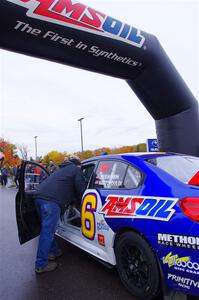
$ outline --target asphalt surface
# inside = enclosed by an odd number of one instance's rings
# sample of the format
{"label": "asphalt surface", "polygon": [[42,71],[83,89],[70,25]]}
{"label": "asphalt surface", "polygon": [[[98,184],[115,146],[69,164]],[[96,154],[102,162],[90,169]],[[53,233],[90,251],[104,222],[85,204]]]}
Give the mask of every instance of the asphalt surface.
{"label": "asphalt surface", "polygon": [[119,300],[123,299],[128,300],[136,300],[126,291],[121,282],[115,269],[108,269],[84,252],[64,241],[60,239],[58,241],[65,254],[57,260],[59,266],[55,271],[38,275],[34,273],[34,263],[37,245],[37,238],[29,242],[22,246],[19,244],[15,216],[15,200],[16,188],[4,188],[0,186],[0,300],[83,300],[109,300]]}
{"label": "asphalt surface", "polygon": [[[83,251],[61,239],[57,238],[58,242],[64,253],[61,257],[57,259],[58,267],[55,271],[38,275],[35,274],[34,268],[34,264],[37,247],[37,238],[21,246],[18,240],[18,235],[15,214],[15,202],[16,188],[1,187],[0,184],[0,300],[111,300],[135,300],[124,287],[120,280],[116,269],[109,269],[94,259]],[[184,298],[179,295],[175,300],[183,300]],[[192,297],[187,300],[197,300],[197,297]],[[163,296],[159,296],[156,300],[162,300]],[[170,300],[174,300],[173,296],[165,299]]]}

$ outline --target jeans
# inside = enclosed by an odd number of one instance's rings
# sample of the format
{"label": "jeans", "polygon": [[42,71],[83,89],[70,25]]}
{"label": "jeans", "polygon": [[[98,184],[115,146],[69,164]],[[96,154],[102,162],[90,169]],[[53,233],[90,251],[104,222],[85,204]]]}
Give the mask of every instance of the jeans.
{"label": "jeans", "polygon": [[48,263],[48,258],[49,254],[56,255],[58,251],[58,246],[56,242],[54,237],[57,227],[60,215],[60,208],[58,204],[54,202],[50,201],[47,201],[43,199],[35,199],[35,203],[40,216],[41,222],[41,230],[39,240],[36,260],[35,265],[38,268],[44,268]]}
{"label": "jeans", "polygon": [[5,185],[6,187],[7,183],[7,175],[1,175],[1,182],[2,186]]}

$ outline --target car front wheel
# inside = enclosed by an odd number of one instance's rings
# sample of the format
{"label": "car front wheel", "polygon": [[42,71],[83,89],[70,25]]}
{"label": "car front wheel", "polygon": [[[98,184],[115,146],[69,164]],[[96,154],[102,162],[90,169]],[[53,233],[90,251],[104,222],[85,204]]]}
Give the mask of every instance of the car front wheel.
{"label": "car front wheel", "polygon": [[138,299],[147,300],[153,299],[157,295],[159,291],[160,280],[159,273],[158,265],[154,254],[151,248],[147,242],[138,234],[133,232],[125,232],[117,239],[115,247],[116,260],[118,272],[122,282],[132,295]]}

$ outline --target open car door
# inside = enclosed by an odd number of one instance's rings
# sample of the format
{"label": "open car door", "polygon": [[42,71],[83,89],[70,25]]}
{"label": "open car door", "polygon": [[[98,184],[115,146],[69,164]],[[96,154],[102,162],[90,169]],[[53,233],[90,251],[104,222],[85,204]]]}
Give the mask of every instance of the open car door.
{"label": "open car door", "polygon": [[22,161],[20,171],[19,184],[19,188],[18,192],[16,196],[16,217],[18,229],[18,233],[20,244],[23,244],[28,241],[39,235],[40,231],[40,220],[34,202],[34,195],[38,185],[50,175],[45,168],[39,164],[29,161]]}

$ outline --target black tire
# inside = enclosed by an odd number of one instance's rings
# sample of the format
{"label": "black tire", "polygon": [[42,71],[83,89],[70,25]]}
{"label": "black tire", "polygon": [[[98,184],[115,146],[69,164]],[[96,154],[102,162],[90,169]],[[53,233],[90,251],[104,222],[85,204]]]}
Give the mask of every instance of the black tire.
{"label": "black tire", "polygon": [[150,300],[158,294],[160,285],[160,278],[158,266],[155,256],[151,248],[147,242],[138,234],[133,232],[125,232],[118,238],[116,242],[115,249],[117,268],[121,280],[125,286],[128,290],[135,298],[145,300]]}

